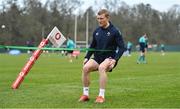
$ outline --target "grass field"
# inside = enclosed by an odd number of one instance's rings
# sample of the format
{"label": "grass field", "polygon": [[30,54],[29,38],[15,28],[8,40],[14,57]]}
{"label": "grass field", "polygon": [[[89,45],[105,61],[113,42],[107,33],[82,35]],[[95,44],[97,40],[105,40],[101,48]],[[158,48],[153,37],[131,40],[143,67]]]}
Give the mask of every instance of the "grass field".
{"label": "grass field", "polygon": [[98,73],[96,72],[91,73],[90,97],[90,101],[86,103],[79,103],[78,100],[82,93],[81,74],[82,63],[84,54],[82,54],[79,58],[74,60],[73,63],[69,63],[67,58],[57,54],[52,54],[49,56],[43,53],[35,64],[21,85],[19,89],[15,90],[11,90],[11,85],[28,59],[29,56],[26,54],[15,56],[4,54],[0,54],[0,108],[180,108],[180,52],[170,52],[163,56],[158,53],[149,52],[147,56],[148,64],[136,64],[137,53],[133,53],[131,57],[123,57],[120,61],[116,68],[112,72],[108,74],[108,82],[106,92],[106,102],[103,104],[95,104],[94,101],[97,95],[99,90],[98,85]]}

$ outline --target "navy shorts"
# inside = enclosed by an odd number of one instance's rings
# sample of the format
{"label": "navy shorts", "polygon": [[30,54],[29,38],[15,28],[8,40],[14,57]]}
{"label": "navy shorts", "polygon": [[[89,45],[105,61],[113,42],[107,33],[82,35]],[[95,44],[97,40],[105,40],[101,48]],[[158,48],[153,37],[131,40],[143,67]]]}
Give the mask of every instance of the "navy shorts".
{"label": "navy shorts", "polygon": [[146,48],[145,43],[139,43],[140,47],[140,52],[141,50],[144,54],[145,50],[145,46]]}
{"label": "navy shorts", "polygon": [[[95,57],[97,58],[91,58],[94,60],[99,64],[100,64],[107,58],[99,58]],[[114,66],[109,72],[113,72],[111,71],[116,67],[117,63],[117,60]]]}
{"label": "navy shorts", "polygon": [[165,51],[165,48],[163,47],[162,46],[161,50]]}
{"label": "navy shorts", "polygon": [[67,52],[68,54],[72,54],[73,52],[73,50],[68,50]]}

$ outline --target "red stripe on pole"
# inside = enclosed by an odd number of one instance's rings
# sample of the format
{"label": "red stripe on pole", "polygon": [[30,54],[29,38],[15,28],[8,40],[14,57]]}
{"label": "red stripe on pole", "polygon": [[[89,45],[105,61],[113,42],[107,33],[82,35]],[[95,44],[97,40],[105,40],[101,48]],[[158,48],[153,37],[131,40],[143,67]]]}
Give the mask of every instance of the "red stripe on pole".
{"label": "red stripe on pole", "polygon": [[15,81],[13,83],[11,87],[14,89],[17,89],[20,85],[24,79],[25,77],[28,73],[32,67],[35,62],[41,54],[42,52],[41,48],[42,48],[48,43],[48,39],[43,39],[39,45],[37,50],[33,52],[33,54],[30,58],[29,60],[22,69]]}

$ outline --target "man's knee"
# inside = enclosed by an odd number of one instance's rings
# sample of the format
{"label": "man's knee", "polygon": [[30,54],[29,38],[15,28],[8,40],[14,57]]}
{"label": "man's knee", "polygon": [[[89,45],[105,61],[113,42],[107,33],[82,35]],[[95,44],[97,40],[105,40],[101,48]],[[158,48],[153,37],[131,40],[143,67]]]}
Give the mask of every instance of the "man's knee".
{"label": "man's knee", "polygon": [[104,65],[100,65],[98,69],[99,72],[103,72],[106,71],[106,67]]}
{"label": "man's knee", "polygon": [[90,66],[86,65],[84,65],[83,68],[83,72],[85,73],[89,73],[91,68]]}

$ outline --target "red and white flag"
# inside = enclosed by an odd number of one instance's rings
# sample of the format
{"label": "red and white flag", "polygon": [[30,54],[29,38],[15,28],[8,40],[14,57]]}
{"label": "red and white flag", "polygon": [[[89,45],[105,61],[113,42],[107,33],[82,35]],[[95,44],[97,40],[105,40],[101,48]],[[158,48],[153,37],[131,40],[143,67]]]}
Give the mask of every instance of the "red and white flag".
{"label": "red and white flag", "polygon": [[66,39],[58,29],[57,27],[54,27],[52,31],[50,33],[47,38],[42,40],[38,47],[38,49],[33,52],[33,54],[29,60],[22,69],[15,81],[13,82],[12,87],[13,89],[17,89],[20,85],[24,79],[25,77],[28,73],[32,67],[35,62],[41,54],[42,53],[42,49],[48,42],[48,40],[50,40],[52,44],[56,47],[60,47]]}
{"label": "red and white flag", "polygon": [[66,39],[63,35],[58,29],[56,26],[55,26],[51,32],[49,34],[47,38],[48,38],[50,42],[55,46],[53,47],[59,47],[63,44]]}

